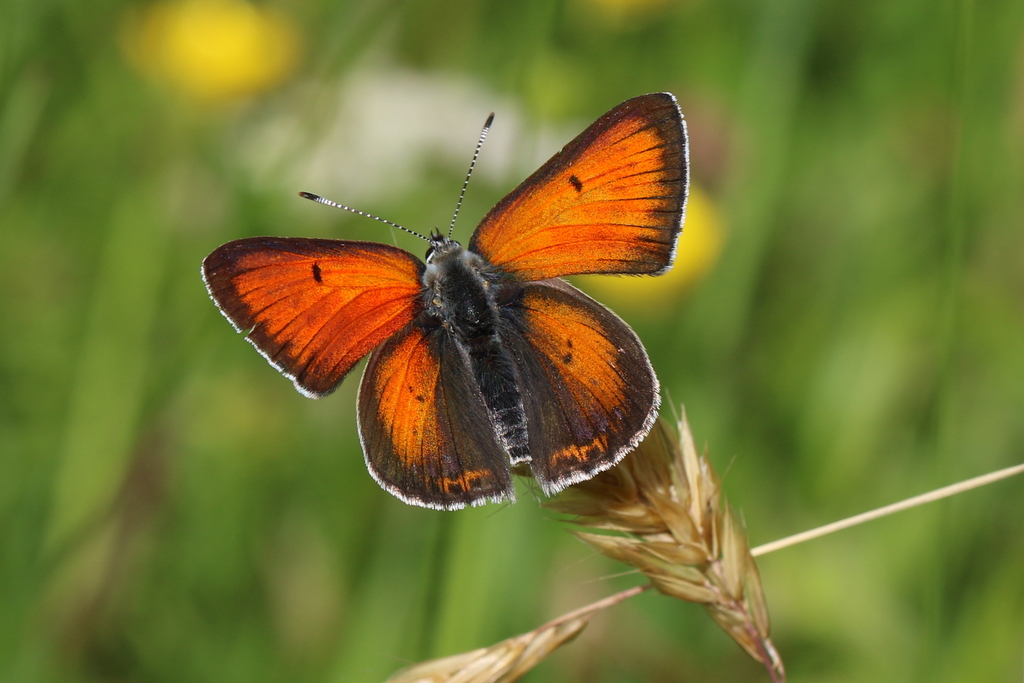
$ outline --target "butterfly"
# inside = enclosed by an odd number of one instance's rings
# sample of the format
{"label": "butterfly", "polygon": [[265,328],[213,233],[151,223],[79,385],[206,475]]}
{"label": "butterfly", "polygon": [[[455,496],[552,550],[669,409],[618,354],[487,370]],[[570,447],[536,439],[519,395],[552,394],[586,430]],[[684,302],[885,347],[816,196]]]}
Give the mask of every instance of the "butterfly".
{"label": "butterfly", "polygon": [[580,274],[661,274],[670,268],[684,218],[688,187],[688,149],[685,123],[673,94],[657,93],[631,98],[600,117],[488,212],[465,247],[434,229],[424,261],[397,247],[373,242],[255,236],[221,245],[203,261],[202,274],[210,296],[230,323],[305,396],[319,398],[331,393],[359,360],[369,354],[356,401],[359,436],[369,473],[385,489],[406,503],[446,510],[515,498],[511,467],[524,463],[548,496],[611,467],[637,446],[653,425],[660,403],[659,383],[640,339],[622,319],[560,278]]}

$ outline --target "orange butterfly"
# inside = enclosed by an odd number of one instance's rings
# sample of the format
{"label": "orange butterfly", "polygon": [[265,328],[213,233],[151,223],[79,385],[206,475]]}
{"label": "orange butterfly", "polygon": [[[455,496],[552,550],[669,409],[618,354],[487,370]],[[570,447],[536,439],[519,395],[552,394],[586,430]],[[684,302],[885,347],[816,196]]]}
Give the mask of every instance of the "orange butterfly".
{"label": "orange butterfly", "polygon": [[660,274],[670,267],[683,219],[689,182],[686,125],[671,93],[636,96],[607,112],[501,201],[483,218],[466,248],[434,230],[424,263],[403,249],[378,243],[319,239],[255,237],[223,244],[203,261],[203,276],[209,293],[227,319],[304,395],[315,398],[328,395],[363,356],[370,354],[358,394],[358,429],[369,472],[381,486],[405,502],[444,510],[515,498],[510,466],[526,462],[548,496],[611,467],[632,450],[651,428],[660,404],[659,384],[642,344],[633,331],[613,313],[559,278],[579,274]]}

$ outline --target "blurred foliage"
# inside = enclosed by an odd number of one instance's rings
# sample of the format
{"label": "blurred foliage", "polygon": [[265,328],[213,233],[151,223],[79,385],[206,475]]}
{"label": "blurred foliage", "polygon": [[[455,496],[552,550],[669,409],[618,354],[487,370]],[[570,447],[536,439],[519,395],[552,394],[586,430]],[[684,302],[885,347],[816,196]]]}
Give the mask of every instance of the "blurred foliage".
{"label": "blurred foliage", "polygon": [[[282,0],[249,8],[238,1],[161,3],[7,0],[0,4],[0,660],[2,681],[374,681],[413,661],[491,644],[636,581],[635,577],[595,580],[621,570],[569,537],[523,488],[518,505],[445,513],[407,507],[379,489],[365,471],[355,432],[353,376],[323,402],[303,399],[231,330],[207,298],[198,273],[201,258],[224,240],[258,234],[378,239],[422,252],[415,239],[296,198],[297,190],[316,191],[421,230],[447,223],[482,119],[492,110],[499,114],[455,233],[463,239],[486,209],[597,115],[632,95],[664,89],[677,93],[690,128],[694,179],[725,242],[686,283],[620,298],[613,305],[642,335],[671,404],[684,401],[699,442],[707,441],[755,544],[1023,459],[1024,421],[1024,3],[908,0],[855,2],[662,0]],[[1020,681],[1024,603],[1024,497],[1014,480],[760,560],[777,645],[794,681]],[[765,674],[698,611],[648,593],[597,618],[580,638],[527,677],[528,681],[760,681]]]}

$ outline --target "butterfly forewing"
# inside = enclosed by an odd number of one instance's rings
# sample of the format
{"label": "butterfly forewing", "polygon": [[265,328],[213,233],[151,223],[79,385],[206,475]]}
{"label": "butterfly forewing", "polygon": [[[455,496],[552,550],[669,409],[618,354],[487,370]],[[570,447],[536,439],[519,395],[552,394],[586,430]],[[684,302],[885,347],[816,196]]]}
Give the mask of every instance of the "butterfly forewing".
{"label": "butterfly forewing", "polygon": [[519,284],[520,292],[501,308],[503,336],[517,362],[529,432],[529,447],[533,474],[548,495],[611,467],[637,445],[650,429],[660,403],[658,382],[642,345],[631,329],[609,310],[561,280]]}
{"label": "butterfly forewing", "polygon": [[249,331],[247,339],[306,396],[319,397],[331,392],[359,359],[412,321],[420,309],[422,263],[408,252],[387,245],[363,242],[290,238],[255,237],[230,242],[218,248],[203,261],[203,274],[209,293],[224,314],[239,331]]}
{"label": "butterfly forewing", "polygon": [[670,266],[681,227],[688,185],[686,128],[674,97],[666,92],[629,99],[600,118],[493,208],[476,229],[469,247],[518,279],[531,280],[588,273],[656,274]]}
{"label": "butterfly forewing", "polygon": [[406,502],[442,509],[453,509],[515,497],[507,458],[492,427],[481,393],[473,379],[465,353],[444,329],[436,328],[428,331],[415,323],[385,343],[371,355],[360,386],[358,405],[359,430],[368,469],[383,487]]}

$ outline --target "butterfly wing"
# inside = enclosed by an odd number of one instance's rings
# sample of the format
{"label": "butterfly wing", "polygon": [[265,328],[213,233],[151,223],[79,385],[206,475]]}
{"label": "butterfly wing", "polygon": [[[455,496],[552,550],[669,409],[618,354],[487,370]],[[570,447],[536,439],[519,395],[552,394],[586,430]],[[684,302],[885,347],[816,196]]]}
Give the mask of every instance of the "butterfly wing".
{"label": "butterfly wing", "polygon": [[688,185],[688,160],[685,124],[674,97],[666,92],[632,98],[605,114],[496,205],[485,217],[472,236],[469,248],[520,280],[533,280],[588,273],[655,274],[670,268],[683,219]]}
{"label": "butterfly wing", "polygon": [[506,499],[514,501],[514,491],[507,458],[492,427],[480,390],[474,382],[465,350],[452,339],[448,331],[438,326],[429,330],[416,323],[387,341],[372,353],[362,379],[358,401],[359,432],[368,469],[381,486],[405,502],[440,509],[453,509]]}
{"label": "butterfly wing", "polygon": [[633,331],[612,312],[562,280],[512,284],[508,301],[501,306],[502,336],[516,364],[526,415],[531,466],[534,476],[548,495],[613,466],[639,443],[653,424],[660,402],[659,385],[642,344]]}
{"label": "butterfly wing", "polygon": [[394,247],[377,243],[313,239],[258,237],[233,241],[219,247],[204,260],[202,270],[207,289],[220,310],[239,331],[249,331],[247,338],[272,365],[293,381],[296,388],[306,396],[318,398],[331,392],[360,358],[411,322],[420,309],[422,263],[409,253]]}

